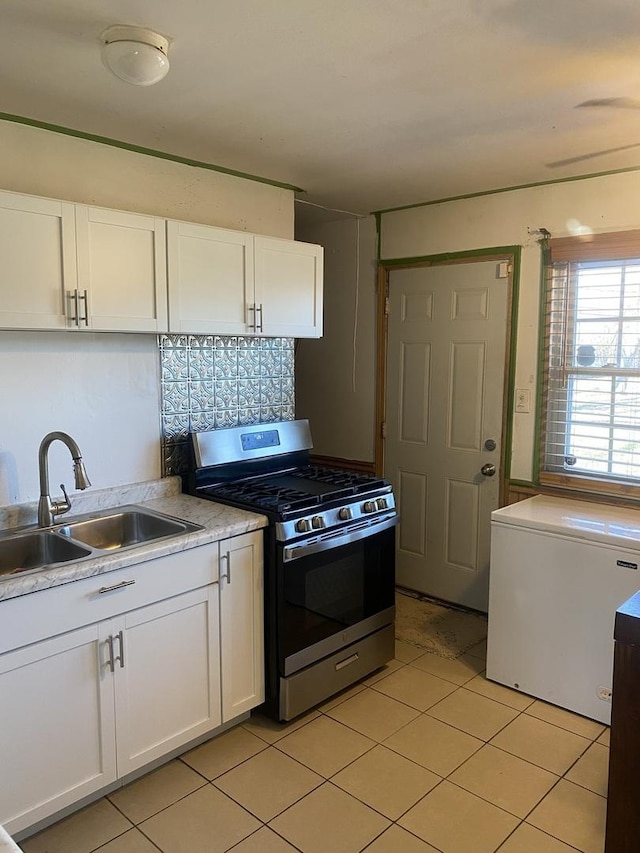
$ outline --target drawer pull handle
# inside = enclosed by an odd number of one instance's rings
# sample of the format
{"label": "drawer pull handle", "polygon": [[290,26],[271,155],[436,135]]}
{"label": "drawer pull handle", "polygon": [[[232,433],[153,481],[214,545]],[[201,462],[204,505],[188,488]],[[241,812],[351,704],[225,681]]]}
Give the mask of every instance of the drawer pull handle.
{"label": "drawer pull handle", "polygon": [[349,657],[340,662],[335,664],[335,672],[339,671],[348,666],[358,661],[359,659],[359,653],[354,653]]}
{"label": "drawer pull handle", "polygon": [[103,594],[122,588],[135,584],[136,581],[132,579],[133,580],[124,580],[118,583],[111,586],[101,587],[98,591],[99,594]]}

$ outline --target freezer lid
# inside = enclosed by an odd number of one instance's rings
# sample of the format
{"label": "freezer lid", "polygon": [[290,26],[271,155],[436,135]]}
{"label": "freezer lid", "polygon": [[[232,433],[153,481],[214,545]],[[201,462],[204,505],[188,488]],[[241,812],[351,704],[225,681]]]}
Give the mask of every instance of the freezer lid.
{"label": "freezer lid", "polygon": [[569,535],[580,539],[599,542],[632,550],[640,550],[640,511],[634,509],[576,500],[539,495],[491,512],[492,525],[510,525],[564,535]]}

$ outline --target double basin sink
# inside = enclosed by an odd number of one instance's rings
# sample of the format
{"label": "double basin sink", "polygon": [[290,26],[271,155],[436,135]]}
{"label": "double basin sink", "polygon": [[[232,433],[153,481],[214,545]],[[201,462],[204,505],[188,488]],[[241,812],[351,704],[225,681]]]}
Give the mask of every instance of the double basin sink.
{"label": "double basin sink", "polygon": [[200,525],[181,520],[141,507],[133,505],[84,516],[74,521],[44,529],[33,527],[0,534],[0,577],[33,572],[66,563],[80,561],[170,538],[203,529]]}

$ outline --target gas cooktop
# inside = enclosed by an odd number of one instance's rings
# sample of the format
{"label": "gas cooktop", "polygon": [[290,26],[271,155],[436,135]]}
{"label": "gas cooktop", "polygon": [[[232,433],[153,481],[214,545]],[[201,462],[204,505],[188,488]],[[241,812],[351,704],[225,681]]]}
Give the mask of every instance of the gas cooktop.
{"label": "gas cooktop", "polygon": [[309,451],[312,445],[307,421],[292,421],[192,434],[194,457],[194,467],[191,473],[189,491],[197,496],[264,513],[276,524],[276,535],[279,540],[290,539],[305,533],[323,531],[396,510],[391,487],[384,479],[347,470],[326,468],[309,464]]}

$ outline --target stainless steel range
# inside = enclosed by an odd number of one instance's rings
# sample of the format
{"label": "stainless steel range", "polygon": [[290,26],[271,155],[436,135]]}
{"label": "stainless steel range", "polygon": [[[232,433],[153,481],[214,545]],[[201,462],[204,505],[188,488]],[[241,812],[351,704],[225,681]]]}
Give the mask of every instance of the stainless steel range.
{"label": "stainless steel range", "polygon": [[278,720],[289,720],[372,672],[394,657],[395,526],[398,520],[391,486],[384,480],[356,473],[313,466],[308,463],[312,444],[308,421],[302,420],[192,433],[193,461],[187,487],[190,494],[266,514],[270,522],[265,532],[265,585],[266,711]]}

